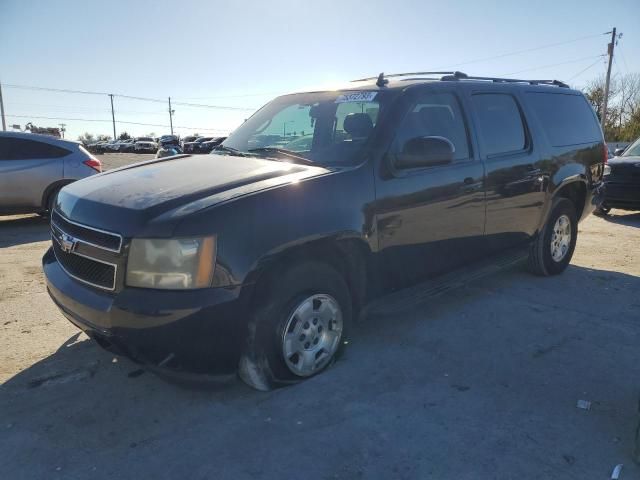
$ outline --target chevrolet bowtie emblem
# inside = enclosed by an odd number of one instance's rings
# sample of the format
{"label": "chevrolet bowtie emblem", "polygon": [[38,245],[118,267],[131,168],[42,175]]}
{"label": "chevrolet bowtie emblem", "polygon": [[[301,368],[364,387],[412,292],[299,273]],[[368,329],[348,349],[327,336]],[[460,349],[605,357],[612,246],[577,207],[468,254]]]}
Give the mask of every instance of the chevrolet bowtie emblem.
{"label": "chevrolet bowtie emblem", "polygon": [[59,242],[62,250],[67,253],[71,253],[74,249],[76,245],[76,239],[73,237],[67,234],[63,233],[62,232],[59,238],[60,242]]}

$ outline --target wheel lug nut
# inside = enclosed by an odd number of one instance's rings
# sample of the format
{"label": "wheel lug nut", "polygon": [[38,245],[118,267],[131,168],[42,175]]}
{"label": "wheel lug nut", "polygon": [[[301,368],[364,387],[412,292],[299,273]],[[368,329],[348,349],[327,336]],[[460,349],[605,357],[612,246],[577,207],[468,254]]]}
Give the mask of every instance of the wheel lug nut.
{"label": "wheel lug nut", "polygon": [[317,317],[316,319],[315,317],[313,320],[313,325],[317,325],[318,321]]}
{"label": "wheel lug nut", "polygon": [[299,338],[300,341],[304,341],[306,337],[304,334],[301,334]]}
{"label": "wheel lug nut", "polygon": [[318,333],[321,333],[323,329],[323,328],[320,324],[317,329]]}
{"label": "wheel lug nut", "polygon": [[310,347],[310,343],[308,342],[307,341],[304,345],[305,348],[309,348]]}
{"label": "wheel lug nut", "polygon": [[310,326],[309,322],[305,322],[303,326],[305,328],[303,329],[308,329]]}

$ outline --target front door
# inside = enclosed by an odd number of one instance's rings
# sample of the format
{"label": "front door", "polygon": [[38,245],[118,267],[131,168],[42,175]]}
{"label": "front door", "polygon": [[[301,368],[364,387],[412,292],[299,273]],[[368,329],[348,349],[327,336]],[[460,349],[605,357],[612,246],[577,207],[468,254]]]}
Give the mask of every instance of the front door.
{"label": "front door", "polygon": [[[398,126],[390,150],[376,172],[376,200],[375,205],[378,242],[384,264],[385,283],[393,289],[413,283],[422,278],[449,270],[480,254],[485,218],[483,179],[484,175],[483,165],[476,157],[460,100],[454,92],[431,88],[411,91],[406,111]],[[453,163],[423,168],[398,169],[394,165],[394,160],[409,139],[428,136],[445,137],[455,148]]]}

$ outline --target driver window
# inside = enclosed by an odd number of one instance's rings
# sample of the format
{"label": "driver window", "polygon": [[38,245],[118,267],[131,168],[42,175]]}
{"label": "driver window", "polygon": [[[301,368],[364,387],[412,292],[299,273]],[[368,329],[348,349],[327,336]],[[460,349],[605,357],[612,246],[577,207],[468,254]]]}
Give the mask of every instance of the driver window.
{"label": "driver window", "polygon": [[470,159],[468,136],[460,105],[454,95],[450,93],[430,93],[421,95],[417,101],[410,109],[398,128],[395,141],[395,151],[401,151],[406,142],[415,137],[436,136],[443,137],[449,140],[455,147],[454,160],[458,161]]}

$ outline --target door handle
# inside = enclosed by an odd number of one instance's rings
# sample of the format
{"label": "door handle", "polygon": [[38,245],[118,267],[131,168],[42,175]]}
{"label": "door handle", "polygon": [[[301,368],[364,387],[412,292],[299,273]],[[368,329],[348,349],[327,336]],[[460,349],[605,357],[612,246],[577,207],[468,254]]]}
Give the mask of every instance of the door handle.
{"label": "door handle", "polygon": [[466,193],[471,193],[480,190],[482,187],[482,182],[477,182],[471,177],[466,177],[463,181],[463,185],[461,188],[462,191]]}

